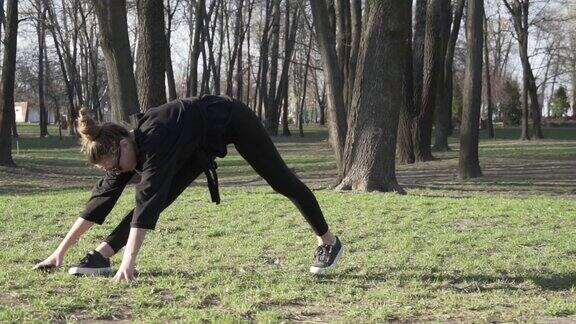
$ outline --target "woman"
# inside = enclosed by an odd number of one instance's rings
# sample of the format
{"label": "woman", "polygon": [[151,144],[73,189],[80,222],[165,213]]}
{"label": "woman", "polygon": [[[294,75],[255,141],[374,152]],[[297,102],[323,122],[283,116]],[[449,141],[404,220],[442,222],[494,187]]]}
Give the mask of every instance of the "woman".
{"label": "woman", "polygon": [[125,187],[135,174],[140,174],[140,180],[136,187],[136,205],[104,241],[94,251],[90,251],[80,263],[68,271],[72,274],[106,274],[110,272],[109,258],[126,245],[120,267],[114,277],[115,281],[133,281],[137,256],[147,231],[154,230],[161,211],[171,204],[202,172],[206,174],[213,202],[219,203],[215,158],[227,155],[226,145],[233,143],[238,152],[273,189],[292,200],[315,232],[318,242],[314,262],[310,269],[311,273],[320,274],[334,267],[343,252],[340,240],[330,232],[314,195],[286,166],[259,120],[247,106],[241,102],[224,96],[205,95],[201,97],[178,100],[153,108],[138,116],[138,126],[131,132],[122,126],[112,123],[97,125],[84,109],[79,112],[78,131],[81,136],[82,151],[86,154],[90,163],[106,171],[105,175],[97,183],[83,213],[76,221],[56,250],[46,259],[36,265],[35,269],[46,270],[60,266],[67,251],[94,223],[102,224],[120,196]]}

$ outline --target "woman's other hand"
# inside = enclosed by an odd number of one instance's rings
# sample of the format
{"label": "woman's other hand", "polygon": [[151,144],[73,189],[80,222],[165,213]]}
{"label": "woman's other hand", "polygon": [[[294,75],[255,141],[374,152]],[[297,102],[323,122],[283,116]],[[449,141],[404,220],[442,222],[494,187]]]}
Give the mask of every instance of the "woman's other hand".
{"label": "woman's other hand", "polygon": [[121,265],[116,274],[113,278],[113,281],[117,283],[122,282],[130,282],[134,280],[135,276],[134,277],[135,271],[134,266],[125,266]]}
{"label": "woman's other hand", "polygon": [[54,253],[44,260],[36,264],[33,268],[33,270],[46,271],[50,271],[62,265],[64,256],[61,254],[54,252]]}

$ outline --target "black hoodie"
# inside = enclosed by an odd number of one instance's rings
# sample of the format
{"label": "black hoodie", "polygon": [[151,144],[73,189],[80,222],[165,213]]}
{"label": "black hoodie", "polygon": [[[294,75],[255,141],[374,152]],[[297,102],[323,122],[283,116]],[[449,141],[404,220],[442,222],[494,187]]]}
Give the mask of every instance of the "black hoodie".
{"label": "black hoodie", "polygon": [[215,157],[224,157],[227,153],[226,145],[231,142],[229,126],[233,110],[238,102],[225,96],[206,95],[206,96],[175,100],[158,107],[152,108],[139,116],[138,125],[134,130],[138,163],[135,171],[118,173],[108,172],[100,179],[93,189],[92,195],[80,217],[98,224],[102,224],[120,196],[123,190],[137,172],[142,178],[136,186],[136,202],[131,227],[150,229],[154,229],[168,193],[173,177],[178,170],[190,163],[200,164],[205,169],[213,201],[218,202],[216,167],[214,161]]}

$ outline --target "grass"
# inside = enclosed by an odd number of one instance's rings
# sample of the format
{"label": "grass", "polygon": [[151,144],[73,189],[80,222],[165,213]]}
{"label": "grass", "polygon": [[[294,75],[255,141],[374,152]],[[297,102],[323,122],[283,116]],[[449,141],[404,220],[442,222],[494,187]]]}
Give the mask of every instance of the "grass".
{"label": "grass", "polygon": [[[462,182],[455,178],[457,163],[457,139],[451,139],[452,152],[436,153],[437,161],[398,167],[398,179],[410,192],[407,196],[379,193],[341,193],[329,190],[336,168],[322,129],[310,128],[305,138],[274,139],[287,162],[314,190],[328,220],[345,244],[345,256],[335,272],[319,278],[307,274],[315,242],[307,225],[290,201],[272,192],[231,148],[230,156],[220,162],[223,203],[218,206],[211,203],[205,186],[193,186],[162,214],[157,230],[148,235],[139,259],[140,278],[132,285],[112,285],[109,278],[70,278],[64,270],[46,275],[29,271],[34,262],[49,255],[80,212],[99,171],[88,169],[73,140],[21,138],[17,169],[0,169],[0,243],[4,248],[0,256],[0,322],[110,320],[212,322],[261,321],[379,322],[384,321],[555,321],[576,319],[576,285],[575,188],[576,131],[569,129],[544,129],[547,140],[525,143],[514,140],[515,130],[497,129],[498,140],[481,140],[480,154],[485,178]],[[92,229],[69,254],[64,262],[69,266],[100,241],[133,204],[133,189],[129,188],[103,226]],[[114,256],[113,263],[117,267],[121,256]]]}

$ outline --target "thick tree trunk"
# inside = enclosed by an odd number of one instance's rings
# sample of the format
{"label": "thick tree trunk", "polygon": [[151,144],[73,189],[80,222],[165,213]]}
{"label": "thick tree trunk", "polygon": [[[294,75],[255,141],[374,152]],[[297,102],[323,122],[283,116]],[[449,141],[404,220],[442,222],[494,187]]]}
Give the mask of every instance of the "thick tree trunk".
{"label": "thick tree trunk", "polygon": [[360,48],[358,64],[356,72],[357,77],[350,120],[351,120],[346,141],[345,154],[344,177],[338,188],[344,190],[352,189],[366,191],[393,191],[406,193],[397,182],[395,174],[395,155],[398,118],[403,99],[402,80],[405,74],[405,59],[409,54],[411,19],[411,3],[406,1],[384,0],[368,0],[370,8]]}
{"label": "thick tree trunk", "polygon": [[465,4],[465,0],[459,0],[454,11],[454,17],[452,21],[452,29],[449,36],[443,64],[444,71],[440,95],[438,99],[439,106],[437,110],[438,114],[436,120],[435,149],[439,151],[446,151],[450,149],[448,142],[448,137],[452,132],[452,111],[453,89],[453,66],[455,47],[459,33]]}
{"label": "thick tree trunk", "polygon": [[140,111],[134,75],[132,68],[133,62],[129,43],[125,0],[95,0],[95,7],[98,20],[101,38],[101,45],[104,55],[109,86],[109,94],[112,111],[112,120],[118,122],[135,122],[134,118],[131,120],[130,116]]}
{"label": "thick tree trunk", "polygon": [[442,22],[440,18],[440,14],[443,4],[447,0],[430,0],[428,3],[426,21],[426,32],[424,50],[424,59],[421,110],[417,120],[415,130],[415,143],[414,145],[416,161],[429,161],[433,159],[431,148],[432,127],[436,97],[438,76],[439,72],[439,57],[441,54],[441,49],[440,26]]}
{"label": "thick tree trunk", "polygon": [[15,113],[14,110],[14,91],[16,62],[17,40],[18,18],[18,0],[7,0],[6,30],[4,42],[4,46],[2,70],[0,89],[0,166],[15,166],[11,153],[12,145],[12,141],[11,130]]}
{"label": "thick tree trunk", "polygon": [[435,139],[433,148],[437,151],[447,151],[450,149],[448,145],[448,135],[450,131],[450,110],[443,102],[448,95],[445,87],[446,79],[446,61],[447,49],[451,34],[450,28],[452,20],[452,16],[450,4],[450,0],[445,0],[441,2],[438,14],[439,39],[439,49],[436,65],[437,74],[436,75],[436,91],[434,105],[434,113]]}
{"label": "thick tree trunk", "polygon": [[402,89],[403,99],[399,119],[397,139],[397,162],[400,164],[411,164],[415,162],[414,149],[412,137],[416,113],[414,101],[414,87],[413,62],[412,39],[412,30],[410,27],[409,45],[408,43],[407,55],[403,57],[404,73],[402,80]]}
{"label": "thick tree trunk", "polygon": [[411,76],[406,75],[403,79],[404,85],[404,99],[399,119],[398,142],[397,152],[398,162],[402,164],[410,164],[415,162],[415,129],[417,125],[417,118],[421,109],[422,78],[425,34],[426,28],[426,14],[427,0],[417,0],[414,19],[415,21],[414,34],[411,51],[412,54],[406,58],[411,61],[406,63],[406,68],[405,73],[411,73]]}
{"label": "thick tree trunk", "polygon": [[479,121],[481,104],[482,86],[483,20],[483,0],[469,0],[467,11],[467,47],[466,66],[464,86],[463,112],[460,139],[459,174],[460,178],[465,179],[474,178],[482,176],[478,158]]}
{"label": "thick tree trunk", "polygon": [[338,59],[335,44],[335,37],[331,23],[326,2],[325,0],[310,0],[312,14],[323,68],[325,76],[327,95],[327,110],[329,129],[329,140],[333,147],[339,172],[340,179],[342,179],[343,173],[343,152],[346,139],[347,129],[347,115],[343,97],[344,89],[344,81],[342,72],[338,64]]}
{"label": "thick tree trunk", "polygon": [[159,106],[166,103],[166,90],[165,83],[166,61],[166,47],[164,13],[163,0],[137,0],[138,23],[139,43],[137,51],[137,70],[136,68],[139,105],[143,111]]}

